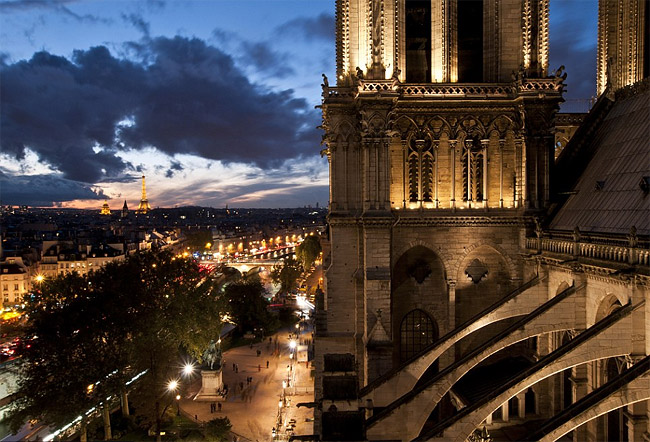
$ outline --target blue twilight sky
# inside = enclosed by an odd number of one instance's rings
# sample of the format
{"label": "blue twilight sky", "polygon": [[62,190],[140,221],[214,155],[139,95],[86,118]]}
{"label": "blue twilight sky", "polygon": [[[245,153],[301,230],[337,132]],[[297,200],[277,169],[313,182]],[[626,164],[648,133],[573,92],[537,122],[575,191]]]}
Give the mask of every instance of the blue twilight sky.
{"label": "blue twilight sky", "polygon": [[[149,200],[155,208],[188,205],[244,207],[291,207],[328,202],[328,162],[320,157],[319,111],[321,72],[334,79],[334,0],[108,0],[0,0],[0,204],[99,208],[106,198],[113,209],[121,208],[124,198],[132,208],[140,199],[140,175],[146,175]],[[568,70],[569,99],[587,99],[595,94],[597,0],[551,0],[551,69],[564,64]]]}

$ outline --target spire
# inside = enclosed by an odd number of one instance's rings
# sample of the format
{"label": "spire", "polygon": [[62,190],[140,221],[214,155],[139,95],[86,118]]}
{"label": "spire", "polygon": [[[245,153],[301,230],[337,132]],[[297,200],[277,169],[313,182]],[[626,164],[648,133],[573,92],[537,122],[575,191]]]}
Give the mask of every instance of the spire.
{"label": "spire", "polygon": [[145,214],[152,209],[148,202],[146,194],[145,180],[145,176],[143,174],[142,179],[142,195],[141,200],[137,209],[136,208],[136,213],[143,214]]}
{"label": "spire", "polygon": [[121,213],[121,218],[126,218],[128,215],[129,210],[127,204],[126,200],[124,200],[124,204]]}

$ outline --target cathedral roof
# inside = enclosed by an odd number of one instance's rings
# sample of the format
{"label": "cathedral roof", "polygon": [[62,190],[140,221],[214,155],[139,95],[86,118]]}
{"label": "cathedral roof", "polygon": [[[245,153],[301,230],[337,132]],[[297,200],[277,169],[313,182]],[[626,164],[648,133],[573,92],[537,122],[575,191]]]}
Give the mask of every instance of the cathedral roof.
{"label": "cathedral roof", "polygon": [[590,153],[591,157],[576,183],[569,193],[571,194],[552,220],[550,225],[551,229],[571,230],[578,226],[581,231],[586,232],[613,234],[627,234],[634,225],[639,235],[650,235],[650,194],[647,189],[650,184],[650,102],[650,81],[647,79],[632,87],[619,91],[614,102],[596,128],[583,153]]}

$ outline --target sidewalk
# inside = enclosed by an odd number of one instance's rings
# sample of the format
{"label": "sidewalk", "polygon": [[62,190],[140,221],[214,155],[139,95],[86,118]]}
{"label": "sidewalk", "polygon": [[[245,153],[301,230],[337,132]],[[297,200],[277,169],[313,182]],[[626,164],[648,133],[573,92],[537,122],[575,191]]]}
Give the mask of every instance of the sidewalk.
{"label": "sidewalk", "polygon": [[[215,418],[227,416],[232,424],[232,432],[239,436],[239,441],[246,440],[263,442],[272,440],[272,430],[278,422],[278,412],[283,390],[283,380],[287,380],[287,366],[290,366],[289,351],[289,330],[283,330],[273,335],[271,344],[268,337],[264,342],[232,349],[224,353],[223,383],[228,385],[229,392],[226,401],[221,401],[221,412],[210,413],[211,401],[202,402],[191,400],[200,388],[200,375],[186,398],[181,399],[180,408],[183,413],[201,422],[205,422]],[[311,421],[306,422],[306,418],[313,418],[313,409],[302,408],[296,409],[297,402],[313,402],[313,383],[310,377],[310,371],[304,362],[293,364],[296,375],[296,396],[291,395],[293,388],[286,388],[287,398],[291,400],[287,408],[282,410],[283,421],[287,422],[291,419],[295,419],[295,434],[313,434],[313,425]],[[303,337],[311,338],[311,331],[303,333]],[[247,383],[247,377],[252,377],[252,383]],[[237,373],[233,368],[233,363],[238,367]],[[257,356],[258,349],[262,354]],[[268,360],[269,367],[265,368]]]}

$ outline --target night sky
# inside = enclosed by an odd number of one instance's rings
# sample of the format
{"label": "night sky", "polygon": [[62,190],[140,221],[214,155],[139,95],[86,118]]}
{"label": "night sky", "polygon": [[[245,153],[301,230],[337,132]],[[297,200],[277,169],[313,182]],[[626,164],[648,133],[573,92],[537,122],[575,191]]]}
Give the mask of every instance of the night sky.
{"label": "night sky", "polygon": [[[154,208],[187,205],[246,207],[292,207],[327,203],[327,161],[320,157],[320,112],[313,107],[320,103],[321,72],[334,79],[334,0],[112,1],[0,0],[0,200],[2,204],[99,208],[106,198],[113,209],[121,208],[124,198],[133,209],[140,198],[140,175],[146,175],[149,200]],[[566,65],[569,107],[595,95],[597,0],[551,0],[551,69]]]}

